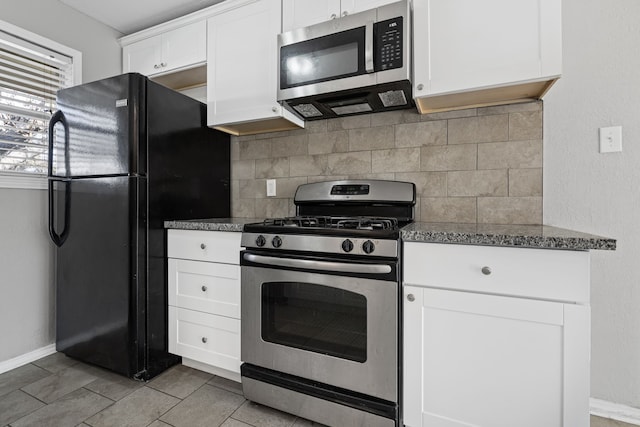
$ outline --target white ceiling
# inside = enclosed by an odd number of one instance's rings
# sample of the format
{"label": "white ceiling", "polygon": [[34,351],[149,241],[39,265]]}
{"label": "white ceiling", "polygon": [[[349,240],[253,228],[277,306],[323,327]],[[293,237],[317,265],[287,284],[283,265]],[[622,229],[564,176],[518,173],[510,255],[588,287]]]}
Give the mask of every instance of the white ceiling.
{"label": "white ceiling", "polygon": [[223,1],[224,0],[111,0],[107,1],[101,0],[59,0],[63,3],[109,26],[126,35],[195,11]]}

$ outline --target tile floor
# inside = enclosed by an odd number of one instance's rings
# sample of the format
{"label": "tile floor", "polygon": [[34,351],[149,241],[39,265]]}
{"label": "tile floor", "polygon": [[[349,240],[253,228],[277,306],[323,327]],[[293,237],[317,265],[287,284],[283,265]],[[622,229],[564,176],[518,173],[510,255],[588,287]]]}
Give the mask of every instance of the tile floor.
{"label": "tile floor", "polygon": [[[248,401],[242,396],[240,385],[232,381],[180,365],[174,367],[145,384],[137,382],[104,370],[78,362],[58,352],[39,360],[0,375],[0,426],[23,427],[88,427],[199,427],[323,427],[316,423]],[[630,424],[591,416],[591,427],[635,427]]]}
{"label": "tile floor", "polygon": [[0,375],[0,426],[23,427],[73,427],[77,426],[108,427],[195,427],[199,426],[216,427],[320,427],[318,424],[245,400],[239,384],[232,381],[180,365],[174,367],[146,383],[137,382],[107,371],[75,361],[58,352],[39,360]]}

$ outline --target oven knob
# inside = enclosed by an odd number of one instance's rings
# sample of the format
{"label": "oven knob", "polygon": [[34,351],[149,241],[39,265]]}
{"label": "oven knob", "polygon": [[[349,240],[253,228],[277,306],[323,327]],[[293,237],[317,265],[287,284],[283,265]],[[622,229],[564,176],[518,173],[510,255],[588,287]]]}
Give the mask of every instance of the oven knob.
{"label": "oven knob", "polygon": [[260,235],[256,238],[255,242],[258,247],[262,247],[266,244],[266,240],[264,236],[263,235]]}
{"label": "oven knob", "polygon": [[371,254],[375,250],[375,246],[373,242],[369,240],[368,240],[364,242],[362,246],[363,251],[367,254]]}
{"label": "oven knob", "polygon": [[275,236],[272,240],[272,242],[271,242],[273,247],[277,248],[281,247],[282,243],[282,241],[280,237],[279,236]]}
{"label": "oven knob", "polygon": [[348,239],[347,239],[343,241],[341,246],[344,252],[350,252],[353,250],[354,246],[352,241]]}

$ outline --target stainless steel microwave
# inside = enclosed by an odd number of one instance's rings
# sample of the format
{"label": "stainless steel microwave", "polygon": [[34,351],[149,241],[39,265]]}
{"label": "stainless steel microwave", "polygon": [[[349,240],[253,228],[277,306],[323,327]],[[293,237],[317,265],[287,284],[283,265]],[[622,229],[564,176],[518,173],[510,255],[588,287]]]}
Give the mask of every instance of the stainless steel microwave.
{"label": "stainless steel microwave", "polygon": [[285,103],[305,120],[319,119],[405,108],[414,106],[411,91],[411,19],[409,2],[404,0],[373,9],[283,33],[278,36],[279,63],[278,100]]}

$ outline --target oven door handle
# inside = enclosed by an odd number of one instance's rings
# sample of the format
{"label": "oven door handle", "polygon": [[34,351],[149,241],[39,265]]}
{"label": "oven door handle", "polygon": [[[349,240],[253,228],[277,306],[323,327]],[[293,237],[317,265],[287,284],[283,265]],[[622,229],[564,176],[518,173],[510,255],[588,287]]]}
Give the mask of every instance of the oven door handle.
{"label": "oven door handle", "polygon": [[382,264],[371,264],[347,263],[324,261],[283,258],[245,253],[243,255],[244,260],[259,264],[304,269],[332,272],[351,273],[386,274],[390,273],[392,269],[390,265]]}

